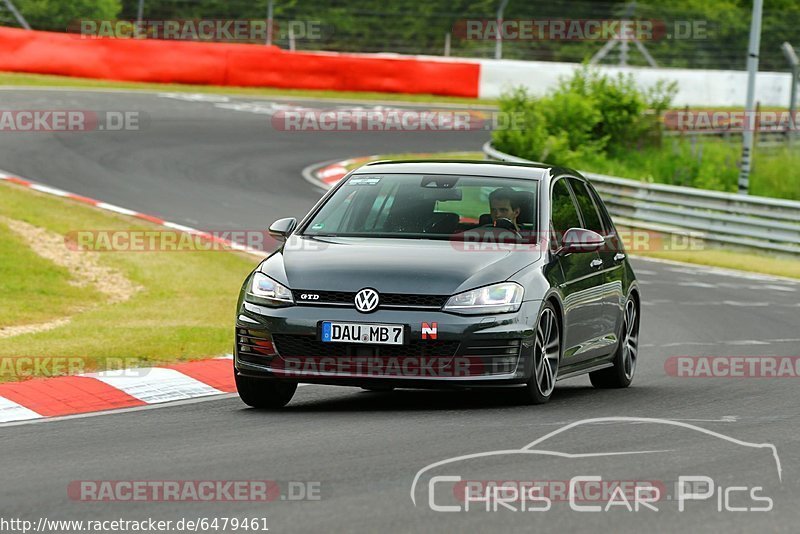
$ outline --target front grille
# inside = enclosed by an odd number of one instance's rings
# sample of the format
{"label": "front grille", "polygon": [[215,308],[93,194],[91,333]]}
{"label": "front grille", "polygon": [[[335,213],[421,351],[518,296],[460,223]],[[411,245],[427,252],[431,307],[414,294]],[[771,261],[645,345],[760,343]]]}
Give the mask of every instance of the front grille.
{"label": "front grille", "polygon": [[451,364],[459,346],[459,341],[415,340],[406,345],[383,345],[336,343],[323,343],[313,336],[279,335],[273,336],[279,356],[272,369],[281,369],[288,374],[296,371],[306,375],[323,374],[355,375],[373,377],[445,377],[454,375]]}
{"label": "front grille", "polygon": [[394,376],[436,378],[464,378],[513,373],[517,366],[521,343],[519,339],[507,340],[474,340],[462,345],[459,341],[429,340],[412,340],[408,345],[381,345],[338,343],[323,343],[313,336],[301,335],[273,334],[273,340],[280,357],[275,366],[284,366],[286,371],[299,370],[313,374],[318,372],[380,376]]}
{"label": "front grille", "polygon": [[[380,301],[379,308],[391,308],[395,307],[427,309],[440,309],[450,297],[438,295],[392,293],[379,293]],[[354,308],[355,292],[299,290],[294,290],[293,295],[296,303],[302,305],[346,305]],[[319,295],[316,299],[302,298],[303,295]]]}
{"label": "front grille", "polygon": [[387,294],[381,296],[381,306],[403,306],[424,308],[440,308],[444,305],[448,298],[447,296],[408,294]]}
{"label": "front grille", "polygon": [[415,357],[451,358],[457,353],[459,341],[424,341],[414,340],[406,345],[378,345],[339,343],[324,343],[311,336],[279,334],[274,334],[273,339],[278,352],[283,358],[302,358],[345,357],[360,356],[361,351],[374,351],[374,356],[390,358]]}

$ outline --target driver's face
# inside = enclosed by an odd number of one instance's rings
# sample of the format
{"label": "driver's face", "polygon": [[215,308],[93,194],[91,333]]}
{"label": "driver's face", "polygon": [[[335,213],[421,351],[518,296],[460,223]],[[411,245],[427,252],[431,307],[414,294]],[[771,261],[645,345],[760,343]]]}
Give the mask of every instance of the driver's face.
{"label": "driver's face", "polygon": [[505,218],[510,220],[515,224],[517,224],[517,217],[520,211],[519,208],[513,210],[509,199],[497,199],[490,202],[490,211],[493,222],[500,218]]}

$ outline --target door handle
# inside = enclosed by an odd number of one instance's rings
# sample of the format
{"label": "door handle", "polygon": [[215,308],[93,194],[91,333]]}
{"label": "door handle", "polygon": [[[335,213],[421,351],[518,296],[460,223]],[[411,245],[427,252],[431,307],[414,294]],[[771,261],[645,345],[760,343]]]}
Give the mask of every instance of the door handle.
{"label": "door handle", "polygon": [[590,267],[595,268],[599,267],[603,265],[603,261],[600,259],[595,259],[590,262]]}
{"label": "door handle", "polygon": [[626,256],[624,253],[618,253],[613,257],[614,261],[618,262],[624,260]]}

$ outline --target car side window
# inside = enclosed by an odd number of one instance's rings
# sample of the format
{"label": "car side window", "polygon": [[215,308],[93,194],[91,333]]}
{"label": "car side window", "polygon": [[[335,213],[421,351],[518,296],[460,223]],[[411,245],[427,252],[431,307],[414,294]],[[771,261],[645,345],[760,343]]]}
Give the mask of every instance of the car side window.
{"label": "car side window", "polygon": [[605,205],[594,187],[589,184],[587,187],[597,207],[606,230],[606,236],[618,234]]}
{"label": "car side window", "polygon": [[584,182],[573,178],[569,179],[583,218],[584,224],[583,228],[599,233],[597,234],[605,235],[605,233],[599,212]]}
{"label": "car side window", "polygon": [[555,182],[552,189],[551,210],[551,222],[554,233],[554,240],[556,245],[560,246],[563,234],[570,228],[580,228],[582,225],[577,209],[574,203],[568,187],[566,179],[560,179]]}

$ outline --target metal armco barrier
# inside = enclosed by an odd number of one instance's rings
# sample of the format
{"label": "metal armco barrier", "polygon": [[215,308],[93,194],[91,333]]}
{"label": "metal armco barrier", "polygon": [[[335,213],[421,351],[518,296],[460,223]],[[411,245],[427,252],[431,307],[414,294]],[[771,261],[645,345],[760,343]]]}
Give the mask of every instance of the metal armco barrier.
{"label": "metal armco barrier", "polygon": [[[749,196],[670,185],[648,183],[616,177],[581,171],[582,175],[590,179],[602,197],[614,219],[619,225],[673,234],[688,235],[711,242],[783,253],[800,254],[800,202],[780,199]],[[487,142],[482,149],[486,157],[492,160],[527,163],[531,161],[498,151]]]}

